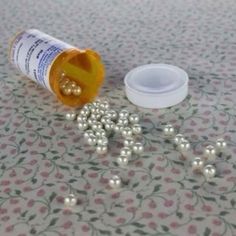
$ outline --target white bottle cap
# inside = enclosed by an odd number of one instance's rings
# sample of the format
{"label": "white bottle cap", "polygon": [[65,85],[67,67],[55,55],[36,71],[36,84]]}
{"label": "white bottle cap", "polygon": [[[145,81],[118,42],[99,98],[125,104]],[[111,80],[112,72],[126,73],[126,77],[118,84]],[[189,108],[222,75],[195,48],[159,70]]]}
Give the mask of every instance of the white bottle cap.
{"label": "white bottle cap", "polygon": [[177,67],[172,65],[162,64],[148,64],[133,69],[126,75],[124,80],[125,84],[126,95],[129,100],[134,104],[141,107],[148,108],[163,108],[172,106],[177,104],[184,100],[188,93],[188,77],[187,73],[183,70]]}

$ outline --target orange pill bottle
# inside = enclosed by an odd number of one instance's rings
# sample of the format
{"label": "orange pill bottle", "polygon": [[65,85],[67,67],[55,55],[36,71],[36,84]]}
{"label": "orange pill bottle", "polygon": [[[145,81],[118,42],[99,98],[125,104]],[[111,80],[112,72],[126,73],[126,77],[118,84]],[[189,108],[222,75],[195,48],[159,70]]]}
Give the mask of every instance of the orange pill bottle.
{"label": "orange pill bottle", "polygon": [[[25,75],[37,83],[41,85],[53,93],[63,104],[74,107],[79,107],[91,101],[96,97],[103,82],[105,73],[104,66],[98,53],[90,49],[82,50],[50,36],[36,29],[29,29],[16,35],[12,41],[10,47],[10,61]],[[77,86],[77,93],[70,92],[70,88],[64,91],[63,88],[68,81],[70,82],[68,86],[71,84]]]}

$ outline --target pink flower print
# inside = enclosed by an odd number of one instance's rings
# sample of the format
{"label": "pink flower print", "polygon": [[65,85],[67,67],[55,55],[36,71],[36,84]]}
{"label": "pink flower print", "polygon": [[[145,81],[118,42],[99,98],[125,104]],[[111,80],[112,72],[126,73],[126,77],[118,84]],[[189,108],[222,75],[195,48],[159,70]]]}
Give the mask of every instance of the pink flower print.
{"label": "pink flower print", "polygon": [[10,225],[5,228],[5,232],[7,232],[8,233],[13,231],[14,229],[14,225]]}
{"label": "pink flower print", "polygon": [[102,198],[97,198],[94,200],[95,204],[101,205],[99,204],[104,204],[104,202]]}
{"label": "pink flower print", "polygon": [[20,213],[21,213],[21,209],[22,208],[18,207],[14,209],[13,208],[13,213],[17,214]]}
{"label": "pink flower print", "polygon": [[118,192],[114,193],[113,193],[111,197],[113,198],[111,199],[116,199],[120,197],[120,193]]}
{"label": "pink flower print", "polygon": [[188,229],[188,233],[191,234],[195,234],[197,231],[197,229],[195,225],[189,225]]}
{"label": "pink flower print", "polygon": [[35,201],[34,199],[30,199],[27,204],[28,207],[32,207],[34,205]]}
{"label": "pink flower print", "polygon": [[72,222],[70,221],[68,221],[64,223],[63,226],[64,229],[68,229],[72,226]]}
{"label": "pink flower print", "polygon": [[156,230],[157,226],[157,224],[153,221],[152,221],[148,223],[148,227],[151,229]]}
{"label": "pink flower print", "polygon": [[174,203],[173,200],[165,200],[164,205],[166,207],[171,207],[173,204]]}
{"label": "pink flower print", "polygon": [[212,207],[208,205],[203,205],[202,208],[203,211],[210,212],[212,211]]}
{"label": "pink flower print", "polygon": [[91,189],[91,184],[87,183],[84,185],[84,190],[88,190]]}
{"label": "pink flower print", "polygon": [[213,219],[212,223],[216,226],[220,226],[222,224],[221,220],[217,218],[218,219]]}
{"label": "pink flower print", "polygon": [[9,216],[5,216],[0,219],[4,222],[6,222],[11,218]]}
{"label": "pink flower print", "polygon": [[61,173],[57,172],[55,176],[56,178],[61,179],[65,176]]}
{"label": "pink flower print", "polygon": [[11,202],[9,203],[13,205],[18,203],[19,201],[19,200],[15,198],[11,198],[9,202]]}
{"label": "pink flower print", "polygon": [[133,203],[135,201],[133,199],[129,198],[125,200],[125,203],[128,204],[128,205]]}
{"label": "pink flower print", "polygon": [[148,219],[148,218],[152,218],[153,216],[154,215],[150,212],[143,212],[142,215],[142,217]]}
{"label": "pink flower print", "polygon": [[45,178],[47,178],[49,175],[49,173],[45,171],[44,171],[40,173],[41,176]]}
{"label": "pink flower print", "polygon": [[174,229],[179,227],[179,223],[174,221],[175,222],[171,222],[170,227]]}
{"label": "pink flower print", "polygon": [[3,186],[8,186],[10,183],[10,181],[8,180],[2,180],[0,184]]}
{"label": "pink flower print", "polygon": [[45,195],[45,190],[44,189],[40,189],[37,193],[37,196],[41,197]]}
{"label": "pink flower print", "polygon": [[171,188],[167,190],[167,194],[170,196],[174,195],[176,193],[176,189],[172,188]]}
{"label": "pink flower print", "polygon": [[169,217],[167,216],[169,215],[164,212],[160,212],[159,214],[158,212],[158,217],[162,219],[166,219],[164,218]]}
{"label": "pink flower print", "polygon": [[47,207],[45,206],[43,206],[39,208],[39,212],[43,214],[46,212],[47,212]]}
{"label": "pink flower print", "polygon": [[128,209],[127,207],[127,212],[134,213],[136,212],[137,208],[135,207],[129,207]]}
{"label": "pink flower print", "polygon": [[116,223],[120,224],[124,224],[126,221],[126,219],[122,217],[119,217],[116,221]]}
{"label": "pink flower print", "polygon": [[90,228],[89,227],[87,224],[84,224],[82,227],[82,231],[84,232],[88,232]]}
{"label": "pink flower print", "polygon": [[92,172],[87,175],[91,178],[97,178],[98,176],[99,175],[95,172]]}
{"label": "pink flower print", "polygon": [[194,211],[194,206],[190,204],[187,204],[183,207],[186,207],[184,208],[190,211]]}
{"label": "pink flower print", "polygon": [[0,215],[6,214],[7,213],[7,209],[5,208],[0,208]]}
{"label": "pink flower print", "polygon": [[128,176],[131,177],[133,177],[135,175],[135,171],[131,170],[128,172]]}

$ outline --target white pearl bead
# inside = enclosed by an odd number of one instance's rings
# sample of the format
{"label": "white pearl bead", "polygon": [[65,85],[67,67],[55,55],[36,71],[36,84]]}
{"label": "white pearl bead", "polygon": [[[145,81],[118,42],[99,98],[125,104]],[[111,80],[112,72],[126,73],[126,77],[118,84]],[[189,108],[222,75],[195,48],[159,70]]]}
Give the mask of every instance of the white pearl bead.
{"label": "white pearl bead", "polygon": [[104,145],[99,144],[96,148],[96,150],[97,154],[104,155],[102,154],[106,154],[108,149],[107,150],[107,145],[102,144]]}
{"label": "white pearl bead", "polygon": [[121,132],[121,133],[124,138],[131,137],[132,137],[132,132],[131,128],[127,127],[123,128],[123,130]]}
{"label": "white pearl bead", "polygon": [[93,126],[91,126],[93,130],[99,130],[103,128],[103,126],[101,122],[97,122],[93,124],[91,125]]}
{"label": "white pearl bead", "polygon": [[100,105],[101,108],[105,110],[108,110],[110,107],[110,105],[108,101],[102,101]]}
{"label": "white pearl bead", "polygon": [[117,133],[121,133],[122,129],[123,131],[124,126],[121,124],[116,124],[114,127],[114,131]]}
{"label": "white pearl bead", "polygon": [[136,135],[138,135],[142,133],[142,128],[140,124],[134,124],[132,127],[132,133]]}
{"label": "white pearl bead", "polygon": [[103,116],[102,115],[100,122],[104,124],[109,123],[107,122],[111,122],[111,120],[109,116],[107,115]]}
{"label": "white pearl bead", "polygon": [[77,122],[86,122],[87,121],[87,117],[86,116],[82,116],[81,115],[77,116]]}
{"label": "white pearl bead", "polygon": [[77,200],[74,194],[69,194],[69,196],[65,197],[64,200],[64,205],[67,207],[72,207],[76,205],[77,204]]}
{"label": "white pearl bead", "polygon": [[212,165],[208,164],[210,165],[206,165],[203,170],[203,173],[206,179],[209,180],[214,177],[215,177],[216,173],[216,168]]}
{"label": "white pearl bead", "polygon": [[79,122],[78,125],[78,129],[82,131],[87,129],[88,127],[88,123],[86,122]]}
{"label": "white pearl bead", "polygon": [[227,144],[225,140],[222,138],[218,139],[217,138],[216,145],[216,146],[218,150],[222,150],[226,148]]}
{"label": "white pearl bead", "polygon": [[184,140],[185,140],[184,136],[181,134],[177,134],[174,139],[175,144],[178,145]]}
{"label": "white pearl bead", "polygon": [[89,118],[87,121],[90,126],[94,125],[93,124],[97,123],[97,120],[94,118]]}
{"label": "white pearl bead", "polygon": [[87,131],[86,130],[84,134],[84,138],[86,138],[86,139],[90,137],[90,136],[94,136],[94,132],[92,130],[88,130]]}
{"label": "white pearl bead", "polygon": [[136,154],[141,154],[144,150],[144,148],[142,144],[138,142],[134,144],[133,147],[133,152]]}
{"label": "white pearl bead", "polygon": [[99,137],[97,140],[97,144],[100,145],[108,145],[108,138],[106,137]]}
{"label": "white pearl bead", "polygon": [[74,111],[66,113],[65,117],[67,121],[68,120],[71,121],[75,120],[76,116],[76,112]]}
{"label": "white pearl bead", "polygon": [[139,116],[136,114],[131,114],[129,117],[129,122],[132,124],[137,124],[139,121]]}
{"label": "white pearl bead", "polygon": [[204,161],[201,159],[203,158],[197,157],[196,156],[192,162],[192,170],[196,172],[201,172],[204,166]]}
{"label": "white pearl bead", "polygon": [[121,187],[122,183],[122,181],[120,177],[116,175],[114,175],[114,177],[113,175],[109,181],[109,184],[111,188],[116,189]]}
{"label": "white pearl bead", "polygon": [[100,137],[106,136],[106,131],[103,129],[97,129],[95,132],[95,136],[99,138]]}
{"label": "white pearl bead", "polygon": [[120,124],[124,126],[127,126],[128,124],[129,123],[127,118],[119,118],[118,120],[118,124]]}
{"label": "white pearl bead", "polygon": [[126,120],[129,116],[129,112],[126,110],[124,109],[120,111],[119,114],[119,118],[126,118]]}
{"label": "white pearl bead", "polygon": [[91,136],[87,138],[87,143],[92,146],[96,145],[97,141],[96,137],[91,135]]}
{"label": "white pearl bead", "polygon": [[99,108],[98,107],[95,111],[95,113],[101,115],[101,116],[105,114],[105,111],[103,109]]}
{"label": "white pearl bead", "polygon": [[123,167],[128,165],[129,159],[127,156],[120,156],[117,158],[117,162],[119,166]]}
{"label": "white pearl bead", "polygon": [[105,114],[112,120],[116,120],[118,116],[116,111],[114,110],[108,110]]}
{"label": "white pearl bead", "polygon": [[105,125],[105,130],[108,131],[112,131],[113,130],[115,126],[114,122],[110,121],[109,123],[108,121]]}
{"label": "white pearl bead", "polygon": [[132,147],[134,145],[134,141],[133,138],[128,138],[124,140],[124,146],[127,147]]}
{"label": "white pearl bead", "polygon": [[205,148],[205,155],[208,161],[214,161],[216,158],[216,151],[214,147],[215,146],[209,145]]}
{"label": "white pearl bead", "polygon": [[90,112],[90,111],[86,109],[82,109],[82,111],[81,109],[79,114],[82,116],[89,116]]}
{"label": "white pearl bead", "polygon": [[101,118],[101,114],[93,113],[92,113],[90,117],[92,119],[96,120],[100,120]]}
{"label": "white pearl bead", "polygon": [[99,101],[94,101],[92,104],[95,108],[99,108],[100,106],[100,102]]}
{"label": "white pearl bead", "polygon": [[132,154],[132,150],[128,147],[123,147],[120,152],[121,157],[122,156],[125,156],[130,157]]}
{"label": "white pearl bead", "polygon": [[175,132],[174,127],[170,124],[169,124],[165,126],[164,129],[164,134],[167,136],[173,136]]}
{"label": "white pearl bead", "polygon": [[84,105],[83,109],[85,110],[89,110],[90,111],[93,106],[91,103],[87,103],[89,104]]}
{"label": "white pearl bead", "polygon": [[179,150],[182,152],[187,152],[190,148],[190,144],[188,140],[184,139],[180,142],[179,146]]}

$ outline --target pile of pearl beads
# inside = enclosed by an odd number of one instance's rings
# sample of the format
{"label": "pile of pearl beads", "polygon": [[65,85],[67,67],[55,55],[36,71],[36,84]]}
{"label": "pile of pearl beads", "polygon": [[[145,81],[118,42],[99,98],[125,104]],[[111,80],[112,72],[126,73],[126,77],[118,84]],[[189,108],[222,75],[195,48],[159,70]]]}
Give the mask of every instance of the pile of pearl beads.
{"label": "pile of pearl beads", "polygon": [[77,204],[77,200],[74,194],[70,193],[72,194],[68,194],[70,195],[64,198],[64,205],[67,207],[72,207],[76,205]]}
{"label": "pile of pearl beads", "polygon": [[76,96],[80,96],[82,91],[81,88],[76,82],[71,80],[67,78],[62,78],[59,82],[59,86],[62,93],[67,96],[72,95]]}
{"label": "pile of pearl beads", "polygon": [[96,153],[102,155],[107,153],[108,149],[108,136],[113,132],[119,134],[121,134],[124,139],[124,147],[121,149],[119,161],[116,162],[122,166],[128,164],[129,157],[133,154],[140,155],[143,151],[143,145],[140,143],[134,143],[134,136],[140,135],[142,132],[142,128],[139,122],[139,116],[136,114],[131,114],[126,110],[124,109],[118,112],[110,108],[108,101],[100,99],[94,102],[86,104],[80,111],[77,117],[75,112],[67,113],[65,118],[68,120],[73,120],[77,119],[77,125],[79,130],[84,132],[84,137],[89,145],[96,146]]}

